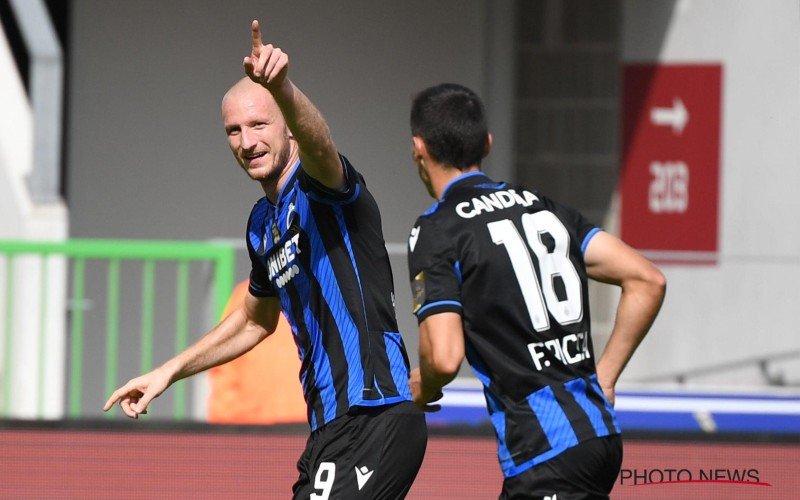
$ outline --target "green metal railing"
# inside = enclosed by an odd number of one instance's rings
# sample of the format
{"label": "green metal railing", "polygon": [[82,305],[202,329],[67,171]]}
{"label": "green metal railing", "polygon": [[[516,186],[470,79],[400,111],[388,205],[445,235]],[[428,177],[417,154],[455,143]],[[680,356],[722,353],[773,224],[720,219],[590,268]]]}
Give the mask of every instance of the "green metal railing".
{"label": "green metal railing", "polygon": [[[39,363],[38,414],[42,415],[44,387],[45,353],[45,319],[50,270],[49,257],[63,257],[70,260],[72,265],[70,298],[74,305],[70,320],[68,415],[73,418],[80,417],[82,394],[85,316],[83,304],[86,296],[86,262],[90,261],[107,261],[107,309],[106,314],[105,393],[110,394],[117,386],[120,321],[120,264],[124,261],[142,261],[140,369],[144,372],[153,368],[153,357],[156,278],[156,262],[171,261],[177,264],[175,280],[175,351],[179,352],[187,347],[188,339],[190,285],[190,263],[194,261],[212,262],[213,312],[215,320],[220,317],[234,284],[235,262],[235,248],[226,244],[205,242],[74,239],[57,242],[0,241],[0,256],[5,256],[5,316],[4,321],[3,400],[2,415],[11,415],[11,392],[14,369],[13,349],[14,337],[14,262],[17,257],[23,255],[40,256],[42,264],[39,306]],[[177,384],[174,393],[174,418],[184,418],[186,413],[186,397],[184,384]]]}

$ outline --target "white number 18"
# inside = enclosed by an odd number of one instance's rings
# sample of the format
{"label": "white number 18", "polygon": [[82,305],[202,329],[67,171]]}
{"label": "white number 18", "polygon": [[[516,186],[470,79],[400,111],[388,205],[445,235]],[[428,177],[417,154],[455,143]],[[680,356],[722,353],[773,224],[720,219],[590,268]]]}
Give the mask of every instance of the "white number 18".
{"label": "white number 18", "polygon": [[[530,253],[517,229],[511,220],[506,219],[486,224],[492,238],[495,244],[504,246],[507,251],[535,331],[544,331],[550,328],[548,311],[559,324],[564,325],[579,322],[582,318],[582,290],[580,278],[569,257],[570,236],[561,221],[552,213],[544,210],[540,212],[524,214],[521,219],[528,245],[537,259],[542,276],[541,287],[537,277]],[[565,300],[560,300],[555,289],[555,277],[560,277],[564,285],[566,296]],[[547,233],[553,238],[555,244],[552,253],[541,239],[541,235]]]}

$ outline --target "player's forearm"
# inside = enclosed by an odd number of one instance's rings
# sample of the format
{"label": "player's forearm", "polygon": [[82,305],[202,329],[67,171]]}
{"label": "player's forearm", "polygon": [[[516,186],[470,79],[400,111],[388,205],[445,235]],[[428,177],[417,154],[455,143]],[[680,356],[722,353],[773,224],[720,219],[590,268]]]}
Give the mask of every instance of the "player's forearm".
{"label": "player's forearm", "polygon": [[315,161],[326,161],[334,158],[338,166],[338,156],[328,125],[321,113],[305,94],[287,77],[278,88],[269,88],[279,106],[288,126],[294,137],[303,156]]}
{"label": "player's forearm", "polygon": [[449,383],[456,377],[465,354],[462,320],[460,315],[452,312],[431,315],[420,324],[420,343],[419,347],[420,359],[420,376],[422,393],[427,399],[439,393],[443,387]]}
{"label": "player's forearm", "polygon": [[597,366],[598,376],[602,385],[613,387],[638,346],[644,338],[652,325],[664,299],[666,283],[661,273],[655,273],[646,280],[634,280],[622,283],[622,293],[616,315],[615,324],[608,342]]}
{"label": "player's forearm", "polygon": [[428,402],[437,394],[449,383],[456,377],[458,370],[443,370],[437,367],[435,363],[421,355],[420,360],[421,391],[424,401]]}
{"label": "player's forearm", "polygon": [[427,402],[456,377],[463,355],[459,357],[451,352],[447,345],[442,345],[443,336],[434,337],[430,336],[430,329],[424,328],[429,325],[423,325],[423,330],[420,337],[420,382],[423,399]]}
{"label": "player's forearm", "polygon": [[248,319],[241,308],[232,313],[217,326],[189,348],[176,356],[161,367],[169,372],[171,383],[227,362],[243,354],[251,349],[270,333],[262,326]]}

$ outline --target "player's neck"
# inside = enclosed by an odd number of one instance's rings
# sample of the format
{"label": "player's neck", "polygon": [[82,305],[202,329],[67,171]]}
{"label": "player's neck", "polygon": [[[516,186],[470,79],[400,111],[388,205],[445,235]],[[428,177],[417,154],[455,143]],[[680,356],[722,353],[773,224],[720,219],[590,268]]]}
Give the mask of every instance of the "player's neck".
{"label": "player's neck", "polygon": [[281,171],[276,180],[267,180],[261,181],[261,184],[266,196],[272,204],[276,204],[278,198],[284,187],[291,177],[294,169],[293,169],[299,158],[299,153],[296,148],[292,148],[291,152]]}
{"label": "player's neck", "polygon": [[450,184],[454,180],[460,176],[469,172],[480,171],[480,167],[476,165],[460,170],[455,168],[442,165],[438,165],[429,171],[433,188],[437,200],[441,200],[445,190]]}

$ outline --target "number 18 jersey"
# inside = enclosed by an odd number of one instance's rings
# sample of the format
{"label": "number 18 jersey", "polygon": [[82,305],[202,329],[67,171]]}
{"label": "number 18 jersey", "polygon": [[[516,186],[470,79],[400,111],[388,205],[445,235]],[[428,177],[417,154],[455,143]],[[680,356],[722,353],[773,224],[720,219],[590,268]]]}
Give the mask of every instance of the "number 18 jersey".
{"label": "number 18 jersey", "polygon": [[409,265],[414,312],[420,322],[436,313],[453,312],[462,315],[467,359],[484,386],[488,409],[497,436],[500,465],[506,477],[511,477],[549,459],[587,439],[620,433],[613,411],[597,382],[591,337],[587,277],[582,253],[593,236],[601,229],[586,221],[579,213],[524,187],[494,182],[477,170],[457,176],[445,189],[441,200],[418,219],[409,238]]}

